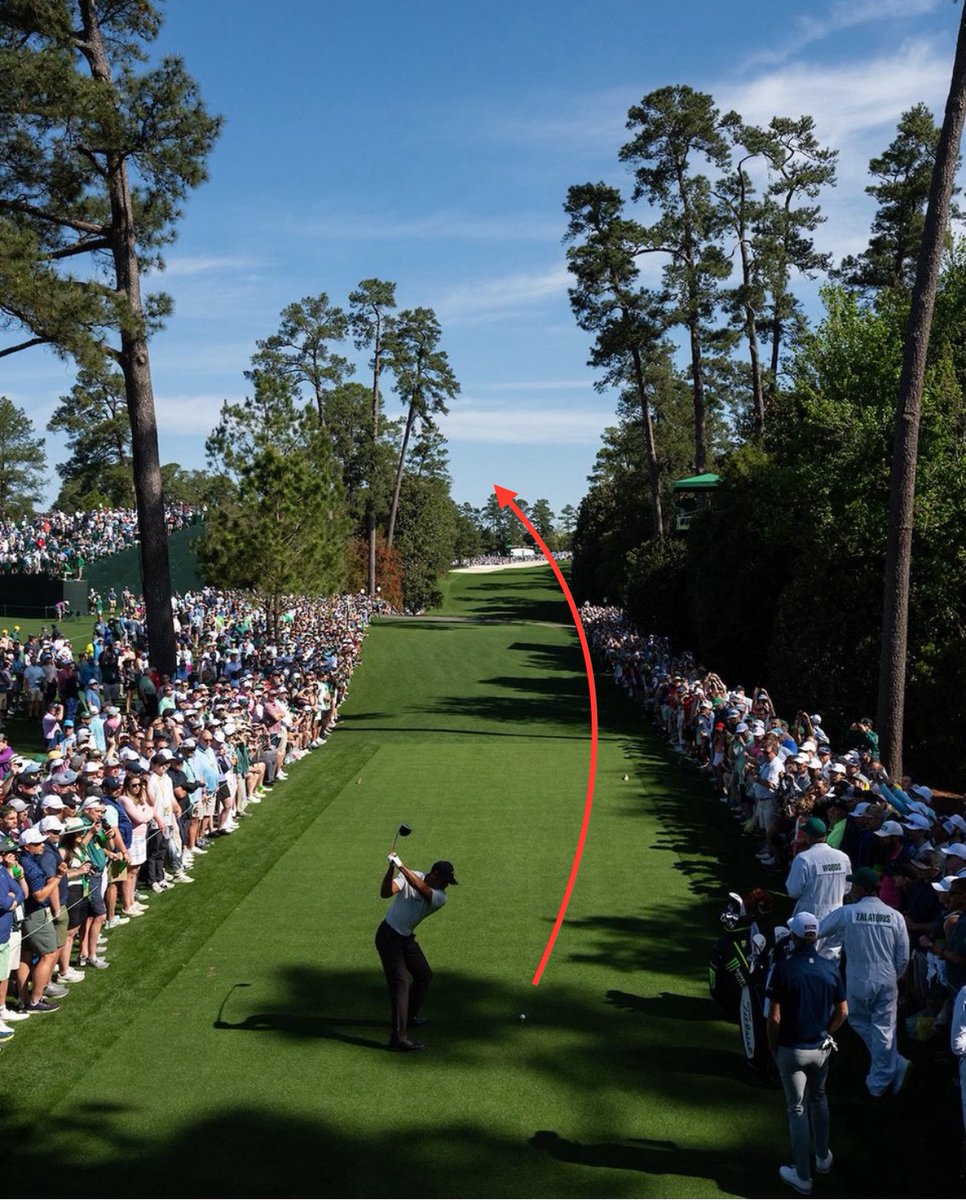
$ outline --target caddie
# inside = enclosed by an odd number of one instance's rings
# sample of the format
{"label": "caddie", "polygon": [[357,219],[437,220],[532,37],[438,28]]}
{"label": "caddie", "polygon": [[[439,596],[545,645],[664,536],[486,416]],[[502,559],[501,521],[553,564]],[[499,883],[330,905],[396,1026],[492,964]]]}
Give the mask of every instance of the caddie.
{"label": "caddie", "polygon": [[865,1084],[871,1096],[880,1097],[890,1092],[899,1093],[905,1082],[911,1062],[898,1054],[897,1035],[898,982],[910,961],[909,939],[903,915],[878,899],[879,877],[873,868],[863,867],[848,876],[855,902],[837,909],[822,919],[819,929],[819,937],[841,937],[847,960],[847,979],[848,1021],[866,1044],[872,1059]]}

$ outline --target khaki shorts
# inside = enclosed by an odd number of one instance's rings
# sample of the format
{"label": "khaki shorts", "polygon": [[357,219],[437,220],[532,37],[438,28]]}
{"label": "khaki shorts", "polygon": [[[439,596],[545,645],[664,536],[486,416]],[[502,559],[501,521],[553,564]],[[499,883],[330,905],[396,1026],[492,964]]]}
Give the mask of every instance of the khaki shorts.
{"label": "khaki shorts", "polygon": [[52,918],[54,927],[56,932],[57,944],[58,949],[62,948],[66,942],[68,927],[69,915],[66,910],[66,908],[62,908],[60,912]]}
{"label": "khaki shorts", "polygon": [[8,966],[8,972],[13,973],[19,968],[21,960],[22,933],[18,930],[12,931],[8,946],[9,959]]}
{"label": "khaki shorts", "polygon": [[22,926],[22,952],[31,955],[42,956],[53,953],[58,949],[57,932],[48,909],[43,908],[27,915]]}

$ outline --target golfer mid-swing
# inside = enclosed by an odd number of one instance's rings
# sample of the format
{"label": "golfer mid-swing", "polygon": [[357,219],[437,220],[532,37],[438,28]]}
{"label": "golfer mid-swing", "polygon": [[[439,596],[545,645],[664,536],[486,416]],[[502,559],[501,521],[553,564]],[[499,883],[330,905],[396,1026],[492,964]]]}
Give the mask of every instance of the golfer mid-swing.
{"label": "golfer mid-swing", "polygon": [[382,963],[390,995],[393,1024],[389,1047],[399,1051],[417,1051],[425,1049],[423,1043],[411,1040],[408,1035],[409,1024],[421,1024],[419,1013],[432,976],[432,971],[414,935],[414,929],[421,921],[446,904],[446,887],[457,884],[452,863],[444,860],[435,862],[428,873],[416,872],[405,866],[395,852],[390,852],[388,867],[381,884],[380,894],[383,899],[394,899],[376,933],[375,944]]}

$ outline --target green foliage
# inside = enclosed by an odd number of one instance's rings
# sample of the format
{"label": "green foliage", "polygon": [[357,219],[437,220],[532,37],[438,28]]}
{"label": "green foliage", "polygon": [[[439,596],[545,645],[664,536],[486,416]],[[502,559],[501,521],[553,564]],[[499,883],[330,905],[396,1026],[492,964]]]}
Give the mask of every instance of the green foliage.
{"label": "green foliage", "polygon": [[[861,255],[844,258],[838,273],[849,286],[865,291],[877,292],[892,289],[911,292],[924,227],[926,207],[940,132],[927,105],[920,103],[901,115],[896,137],[883,153],[869,161],[869,171],[876,181],[865,189],[878,203],[868,247]],[[960,215],[954,206],[951,213],[954,218]]]}
{"label": "green foliage", "polygon": [[[89,368],[102,368],[114,333],[143,334],[154,328],[170,307],[166,297],[156,297],[143,309],[129,278],[108,280],[101,268],[135,231],[140,266],[160,264],[159,251],[172,240],[184,197],[205,178],[205,162],[220,129],[220,120],[208,114],[180,58],[167,56],[148,69],[137,69],[145,57],[143,43],[155,39],[161,22],[157,10],[147,2],[92,5],[89,22],[83,7],[65,0],[10,0],[0,12],[0,76],[4,81],[4,120],[0,126],[0,310],[11,324],[25,327],[30,344],[45,343]],[[131,221],[126,222],[117,203],[121,190],[128,191]]]}
{"label": "green foliage", "polygon": [[476,557],[484,553],[484,546],[480,512],[467,502],[455,508],[454,560],[461,561]]}
{"label": "green foliage", "polygon": [[0,396],[0,521],[15,521],[33,512],[41,491],[46,471],[46,455],[43,439],[37,437],[30,418],[6,396]]}
{"label": "green foliage", "polygon": [[403,572],[403,599],[406,610],[419,611],[439,605],[441,599],[440,580],[449,570],[453,561],[456,542],[456,511],[445,480],[406,476],[403,481],[400,503],[398,532],[396,544]]}
{"label": "green foliage", "polygon": [[236,496],[211,510],[201,554],[207,576],[220,586],[250,589],[263,598],[277,624],[284,595],[292,593],[326,595],[338,591],[344,582],[347,531],[342,509],[340,489],[332,467],[325,438],[318,429],[305,428],[304,446],[297,452],[286,451],[270,441],[259,444],[250,459],[239,468]]}
{"label": "green foliage", "polygon": [[54,507],[67,509],[80,507],[85,500],[95,495],[104,497],[103,503],[109,506],[133,506],[134,500],[131,454],[131,432],[124,379],[119,371],[112,369],[96,372],[82,368],[69,394],[62,396],[48,423],[48,431],[65,434],[70,457],[56,468],[63,485]]}
{"label": "green foliage", "polygon": [[[825,291],[825,319],[816,331],[801,339],[789,367],[791,390],[779,401],[763,449],[745,448],[730,458],[710,516],[695,521],[688,542],[688,593],[696,645],[703,659],[728,678],[750,685],[765,681],[785,712],[820,701],[831,733],[841,737],[848,723],[873,704],[877,686],[882,603],[882,557],[885,542],[892,433],[906,306],[897,299],[870,309],[842,290]],[[959,259],[945,276],[938,306],[937,331],[926,382],[916,501],[909,647],[908,744],[910,762],[949,781],[951,771],[966,768],[961,739],[936,717],[956,700],[949,687],[958,674],[966,631],[966,554],[954,533],[966,523],[964,375],[961,369],[964,273]]]}
{"label": "green foliage", "polygon": [[333,389],[340,387],[354,370],[348,360],[332,351],[330,344],[343,342],[348,335],[348,318],[342,309],[331,304],[325,292],[315,297],[307,297],[289,305],[282,311],[279,329],[276,334],[257,342],[257,351],[252,360],[252,370],[281,376],[288,380],[296,393],[307,387],[315,404],[320,422],[327,424],[328,399]]}
{"label": "green foliage", "polygon": [[675,644],[682,645],[690,632],[684,600],[687,553],[685,544],[680,540],[668,538],[660,540],[650,539],[629,553],[626,577],[624,607],[631,620],[641,629],[671,637]]}
{"label": "green foliage", "polygon": [[407,413],[399,452],[395,483],[388,525],[387,542],[392,547],[409,440],[416,425],[419,431],[421,458],[425,459],[431,456],[438,430],[435,418],[448,413],[447,403],[459,393],[460,386],[450,366],[446,352],[440,348],[441,328],[433,309],[418,308],[400,312],[386,340],[386,362],[395,379],[394,389],[407,409]]}
{"label": "green foliage", "polygon": [[304,404],[294,395],[293,382],[285,373],[250,371],[253,393],[239,404],[223,403],[220,422],[206,442],[206,454],[219,482],[220,496],[209,512],[208,530],[199,553],[208,578],[222,586],[251,589],[263,597],[276,622],[286,593],[330,594],[344,583],[346,545],[349,532],[339,475],[333,460],[330,438],[311,402]]}

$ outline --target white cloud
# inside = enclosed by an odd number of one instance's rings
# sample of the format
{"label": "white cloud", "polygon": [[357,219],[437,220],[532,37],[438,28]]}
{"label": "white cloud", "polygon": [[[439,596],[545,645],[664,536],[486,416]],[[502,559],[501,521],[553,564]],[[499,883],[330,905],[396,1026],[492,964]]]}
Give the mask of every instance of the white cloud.
{"label": "white cloud", "polygon": [[241,395],[227,396],[223,393],[181,394],[167,394],[161,393],[154,397],[160,436],[167,438],[189,433],[208,435],[217,423],[221,407],[226,398],[234,402],[241,401]]}
{"label": "white cloud", "polygon": [[784,45],[761,52],[751,59],[749,65],[783,61],[806,47],[848,29],[871,24],[892,21],[908,21],[935,11],[946,0],[837,0],[824,16],[806,15],[797,17],[793,34]]}
{"label": "white cloud", "polygon": [[[612,413],[577,407],[537,409],[503,403],[494,405],[468,407],[460,403],[440,422],[447,439],[453,442],[540,446],[567,445],[596,445],[604,428],[614,422]],[[588,397],[594,397],[588,386]]]}
{"label": "white cloud", "polygon": [[819,200],[826,220],[816,239],[821,248],[832,252],[837,258],[865,247],[874,204],[865,194],[869,161],[892,141],[900,115],[922,100],[940,117],[952,68],[948,48],[922,38],[903,43],[892,54],[831,65],[797,62],[760,73],[750,80],[720,84],[713,92],[722,109],[736,109],[748,122],[765,124],[776,114],[792,116],[807,114],[813,117],[818,141],[839,151],[836,189],[827,189]]}
{"label": "white cloud", "polygon": [[566,301],[570,275],[565,266],[561,265],[540,272],[522,273],[482,280],[457,286],[444,294],[436,306],[443,323],[475,323],[498,320],[551,299]]}
{"label": "white cloud", "polygon": [[[894,124],[901,113],[921,100],[937,108],[944,99],[951,72],[951,56],[941,52],[936,43],[921,38],[902,43],[894,54],[826,66],[801,61],[763,74],[742,83],[721,83],[713,92],[722,110],[735,108],[747,121],[765,123],[775,114],[789,115],[808,114],[813,117],[820,140],[842,149],[864,139],[866,134]],[[860,164],[863,174],[867,164]]]}
{"label": "white cloud", "polygon": [[209,276],[219,273],[249,272],[259,265],[254,259],[238,256],[220,256],[186,255],[168,258],[162,275],[166,277],[176,277]]}

